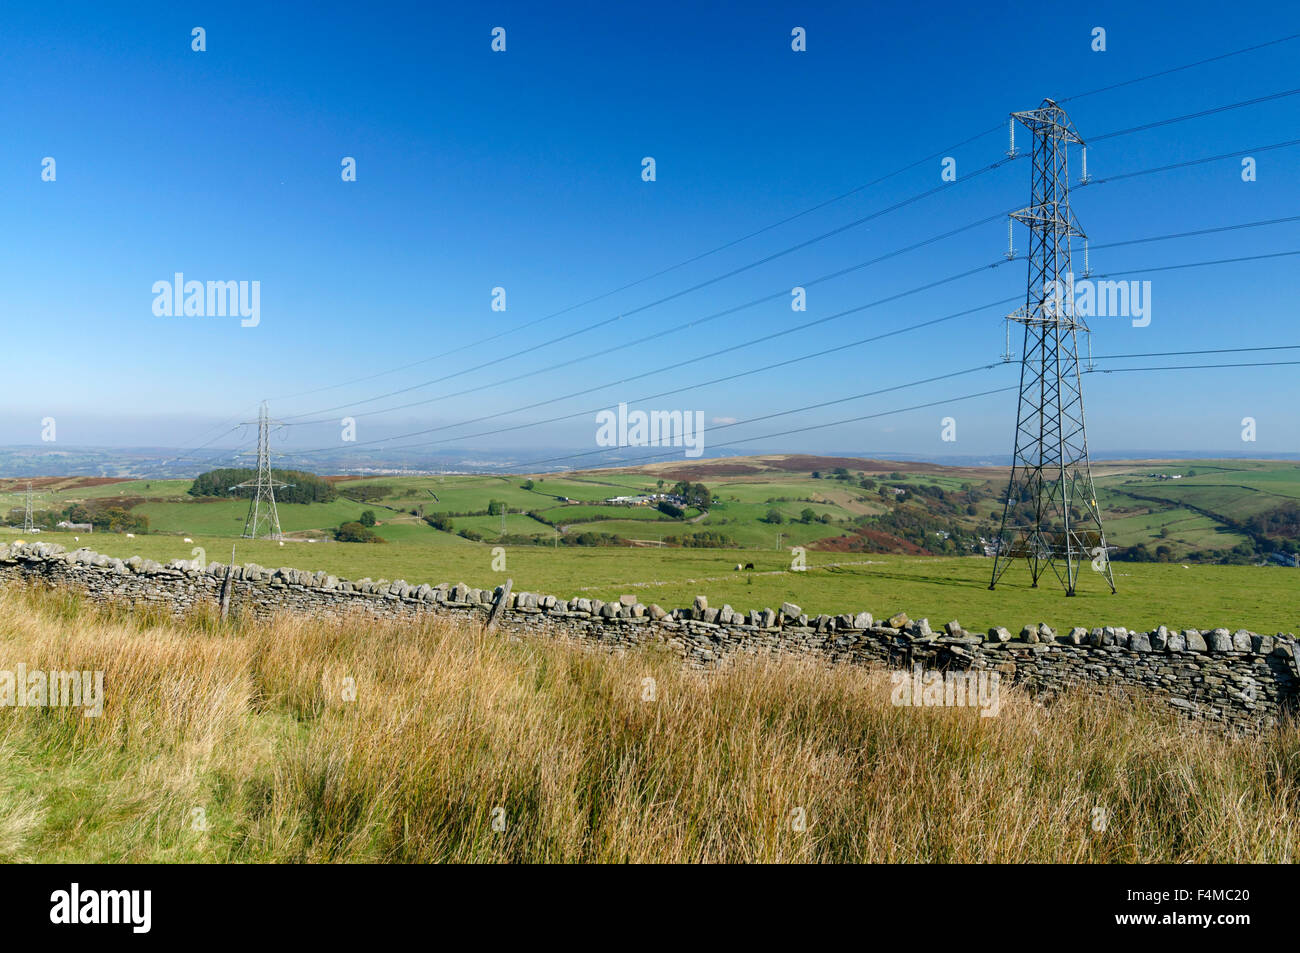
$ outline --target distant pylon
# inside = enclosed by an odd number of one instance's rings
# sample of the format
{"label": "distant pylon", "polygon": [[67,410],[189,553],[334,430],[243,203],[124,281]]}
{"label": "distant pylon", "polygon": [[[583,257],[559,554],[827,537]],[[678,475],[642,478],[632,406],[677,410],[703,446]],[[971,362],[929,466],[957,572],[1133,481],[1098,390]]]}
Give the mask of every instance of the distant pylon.
{"label": "distant pylon", "polygon": [[1038,109],[1012,114],[1033,136],[1032,204],[1010,216],[1029,226],[1027,304],[1008,318],[1025,324],[1020,389],[1012,468],[989,589],[993,589],[1012,561],[1022,556],[1028,561],[1033,586],[1050,567],[1069,595],[1075,594],[1081,563],[1089,560],[1114,593],[1115,588],[1088,456],[1076,333],[1090,331],[1074,309],[1070,238],[1086,238],[1069,207],[1068,145],[1084,143],[1063,110],[1049,98]]}
{"label": "distant pylon", "polygon": [[35,531],[33,508],[32,485],[29,481],[26,487],[24,520],[23,529],[23,533],[31,533]]}
{"label": "distant pylon", "polygon": [[[266,538],[280,540],[282,536],[275,499],[274,490],[292,485],[273,479],[270,465],[269,432],[272,421],[268,415],[267,401],[263,401],[260,406],[258,425],[257,472],[256,479],[236,485],[232,490],[250,488],[254,490],[242,535],[245,538]],[[264,524],[267,532],[261,532]]]}

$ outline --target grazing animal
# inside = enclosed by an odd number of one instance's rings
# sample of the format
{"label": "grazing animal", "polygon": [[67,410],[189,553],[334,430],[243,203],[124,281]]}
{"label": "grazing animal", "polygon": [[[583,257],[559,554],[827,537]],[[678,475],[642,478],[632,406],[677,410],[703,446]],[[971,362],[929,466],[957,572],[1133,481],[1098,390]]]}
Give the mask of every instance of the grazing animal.
{"label": "grazing animal", "polygon": [[752,563],[747,563],[744,568],[747,570],[752,570],[755,568],[753,563],[751,562]]}
{"label": "grazing animal", "polygon": [[183,542],[188,543],[193,543],[193,539],[188,537],[183,538]]}
{"label": "grazing animal", "polygon": [[743,567],[742,568],[742,564],[736,564],[735,569],[735,571],[741,571]]}
{"label": "grazing animal", "polygon": [[127,538],[131,539],[135,538],[134,534],[132,533],[127,533],[126,536]]}

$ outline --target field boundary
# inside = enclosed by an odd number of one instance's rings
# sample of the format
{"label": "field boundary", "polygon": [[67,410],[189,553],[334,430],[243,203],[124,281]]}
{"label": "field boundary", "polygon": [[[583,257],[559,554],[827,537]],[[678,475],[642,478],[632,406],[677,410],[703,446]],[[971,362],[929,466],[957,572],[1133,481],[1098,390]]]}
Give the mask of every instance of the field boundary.
{"label": "field boundary", "polygon": [[[916,671],[985,670],[1048,696],[1076,687],[1155,693],[1184,715],[1252,732],[1271,727],[1296,707],[1300,685],[1296,640],[1291,634],[1263,635],[1241,629],[1129,631],[1122,627],[1076,627],[1063,634],[1037,623],[1022,627],[1017,638],[1003,626],[972,634],[954,620],[933,632],[927,619],[913,620],[902,612],[878,621],[869,613],[810,616],[793,603],[746,611],[708,605],[707,596],[697,596],[692,607],[668,610],[627,597],[615,602],[454,585],[342,579],[326,573],[246,564],[229,568],[233,611],[260,619],[286,612],[326,616],[354,615],[382,619],[414,618],[426,613],[451,614],[481,624],[504,591],[498,626],[523,634],[540,635],[610,648],[659,643],[699,669],[717,667],[738,654],[813,657],[829,663],[879,664]],[[228,567],[177,559],[165,565],[136,556],[125,560],[82,549],[69,552],[59,545],[36,542],[0,546],[0,583],[38,583],[80,591],[95,602],[162,607],[177,616],[218,606]]]}

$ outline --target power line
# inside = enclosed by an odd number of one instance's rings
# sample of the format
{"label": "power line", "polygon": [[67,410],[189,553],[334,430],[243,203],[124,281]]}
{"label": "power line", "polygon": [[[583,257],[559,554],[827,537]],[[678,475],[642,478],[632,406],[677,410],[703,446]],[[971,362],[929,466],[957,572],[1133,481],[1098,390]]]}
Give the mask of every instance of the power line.
{"label": "power line", "polygon": [[1092,278],[1108,278],[1124,274],[1145,274],[1196,267],[1210,266],[1272,259],[1300,255],[1300,250],[1289,250],[1289,251],[1207,260],[1197,262],[1185,263],[1118,272],[1095,273]]}
{"label": "power line", "polygon": [[[1001,260],[956,274],[891,296],[847,309],[788,328],[683,361],[678,361],[629,377],[546,400],[496,413],[458,422],[363,442],[354,446],[371,446],[433,433],[531,409],[599,390],[686,366],[688,364],[710,359],[742,348],[808,329],[815,326],[875,307],[924,290],[987,270],[1017,259],[1001,259]],[[1207,260],[1174,265],[1097,273],[1093,278],[1109,278],[1131,274],[1144,274],[1159,271],[1224,264],[1300,254],[1300,250],[1290,252],[1272,253],[1232,258]],[[987,307],[1011,302],[1017,298],[1008,298],[961,312],[892,331],[885,334],[872,336],[861,340],[855,344],[863,343],[959,317]],[[591,411],[585,411],[534,423],[509,427],[483,433],[452,438],[457,440],[470,439],[553,422],[579,416]],[[534,371],[476,387],[459,393],[465,393],[514,382],[540,372]],[[741,374],[731,375],[723,380],[736,378],[793,362],[788,360],[784,360],[774,365],[768,366]],[[1147,242],[1185,237],[1188,233],[1175,233],[1164,236],[1151,236],[1140,240]],[[737,309],[729,309],[695,322],[690,322],[671,330],[675,331],[731,312]],[[1267,220],[1257,223],[1242,223],[1226,227],[1235,229],[1275,223],[1283,220]],[[299,451],[298,455],[315,454],[337,449],[337,447],[331,446]],[[644,400],[651,399],[690,389],[697,385],[692,386],[637,399]],[[418,403],[427,403],[459,395],[449,394]],[[449,442],[451,440],[441,440],[409,446],[421,446]],[[611,350],[634,345],[642,341],[632,341]],[[387,413],[400,408],[389,408],[375,413]],[[574,363],[585,358],[577,358],[566,363]],[[979,225],[1000,216],[982,220]],[[836,350],[855,345],[851,344],[830,350]],[[772,295],[767,298],[758,300],[771,300]],[[789,292],[783,291],[778,293],[783,295]],[[601,353],[609,353],[610,348]],[[822,277],[816,281],[826,280]],[[304,424],[317,422],[302,422]],[[399,447],[390,449],[403,449]]]}
{"label": "power line", "polygon": [[[932,160],[943,156],[1002,129],[1000,123],[868,182],[751,232],[611,290],[476,341],[433,356],[364,376],[274,398],[278,400],[288,400],[371,380],[468,350],[547,321],[657,278],[784,225],[881,183]],[[1095,95],[1118,88],[1139,83],[1286,42],[1300,37],[1298,33],[1077,94],[1057,101],[1062,103]]]}
{"label": "power line", "polygon": [[[1003,128],[999,124],[866,183],[763,227],[612,290],[469,344],[430,357],[365,376],[283,396],[277,399],[290,399],[367,381],[449,356],[535,325],[641,284],[731,247],[842,200],[909,170],[978,140]],[[1279,38],[1076,94],[1057,100],[1062,103],[1091,96],[1191,69],[1300,38],[1300,32]],[[1147,126],[1106,134],[1103,139],[1151,126]],[[1165,124],[1190,116],[1160,122]]]}
{"label": "power line", "polygon": [[[767,364],[744,371],[632,399],[626,403],[641,403],[698,389],[806,361],[882,339],[922,328],[1020,300],[1018,295],[948,315],[874,335],[812,353]],[[596,407],[548,418],[475,433],[389,448],[393,450],[411,449],[459,441],[466,441],[590,416],[606,407]],[[1259,347],[1227,348],[1090,356],[1090,361],[1219,353],[1238,353],[1295,349],[1300,349],[1300,345],[1276,345]],[[516,409],[466,422],[471,423],[520,411]],[[567,395],[553,400],[563,400],[576,395]],[[605,384],[593,390],[615,385]]]}
{"label": "power line", "polygon": [[1253,367],[1251,368],[1300,365],[1300,361],[1275,361],[1273,362],[1251,362],[1207,364],[1162,365],[1146,367],[1101,368],[1093,369],[1088,373],[1118,373],[1138,371],[1182,370],[1189,369],[1224,369]]}
{"label": "power line", "polygon": [[[415,390],[481,369],[503,360],[508,360],[609,324],[626,316],[640,312],[742,272],[839,233],[865,221],[897,209],[950,186],[954,183],[945,184],[912,197],[886,209],[836,228],[828,232],[722,275],[677,292],[623,314],[571,332],[556,339],[523,349],[512,354],[438,378],[358,401],[353,401],[318,411],[290,416],[287,420],[297,420],[299,425],[321,423],[326,421],[303,421],[298,418],[345,409]],[[1155,127],[1183,121],[1299,93],[1300,89],[1296,89],[1216,107],[1198,112],[1170,118],[1127,129],[1105,134],[1092,140],[1108,139]],[[388,413],[476,392],[552,371],[587,359],[588,355],[496,382],[394,407],[351,415],[356,416],[370,416],[381,413]],[[1209,162],[1253,152],[1259,152],[1296,144],[1299,140],[1289,142],[1171,165],[1095,179],[1080,184],[1097,184]],[[998,215],[954,230],[875,259],[805,283],[804,286],[812,285],[886,259],[895,255],[953,235],[965,230],[985,223],[1002,216]],[[755,300],[739,307],[727,310],[697,321],[689,322],[673,330],[679,330],[749,307],[784,296],[788,291],[782,290]],[[666,332],[659,332],[655,335],[650,335],[618,346],[615,350],[634,346]],[[1008,159],[993,163],[965,178],[969,179],[992,170],[1005,163]]]}
{"label": "power line", "polygon": [[[885,208],[857,218],[813,237],[726,272],[619,314],[593,323],[551,339],[446,375],[358,401],[351,401],[316,411],[288,416],[284,420],[295,420],[305,417],[342,410],[405,393],[468,374],[589,332],[653,308],[796,252],[957,185],[969,181],[1011,162],[1015,158],[1002,158],[956,180],[947,182],[911,196]],[[781,294],[790,293],[787,287]]]}
{"label": "power line", "polygon": [[[788,297],[792,289],[784,287],[776,291],[728,308],[610,347],[602,348],[598,353],[602,356],[647,342],[666,335],[689,329],[761,304]],[[866,261],[812,279],[800,281],[799,287],[808,288],[832,280],[971,229],[1003,218],[1006,213],[1001,212]],[[372,416],[401,410],[512,383],[578,363],[597,355],[593,353],[579,356],[557,364],[552,364],[496,381],[418,401],[352,415],[357,417]],[[1001,259],[990,264],[939,282],[933,282],[903,293],[907,294],[927,289],[948,281],[1000,265],[1006,260]],[[332,417],[318,420],[299,421],[292,426],[301,426],[332,422]],[[830,319],[825,318],[793,329],[799,330]],[[853,312],[840,312],[836,317]]]}
{"label": "power line", "polygon": [[944,156],[979,139],[1001,130],[1002,126],[998,124],[961,141],[892,171],[875,179],[784,218],[643,277],[548,314],[496,333],[480,340],[427,358],[365,376],[277,398],[281,400],[291,399],[370,380],[446,357],[490,342],[571,312],[672,272],[836,203],[932,160]]}
{"label": "power line", "polygon": [[[1094,274],[1094,279],[1112,278],[1124,275],[1141,274],[1148,274],[1153,272],[1182,269],[1194,267],[1203,267],[1259,260],[1265,260],[1296,255],[1300,255],[1300,249],[1276,253],[1264,253],[1256,255],[1219,259],[1215,259],[1164,266],[1105,272]],[[411,445],[400,446],[391,449],[407,449],[418,446],[424,446],[449,442],[453,440],[466,440],[489,435],[526,428],[573,418],[593,412],[585,411],[565,415],[560,417],[538,422],[529,423],[473,435],[464,435],[454,438]],[[938,323],[998,304],[1002,304],[1019,299],[1018,297],[1005,299],[961,312],[892,331],[879,337],[888,336]],[[356,446],[366,446],[423,435],[463,424],[461,423],[448,425],[377,439]],[[301,456],[337,450],[336,446],[330,446],[295,452],[295,456]],[[875,302],[808,323],[821,323],[854,311],[862,310],[879,302]],[[663,392],[659,394],[644,398],[638,398],[638,400],[646,400],[669,395],[687,390],[693,389],[697,386],[707,386],[706,385],[691,385],[672,391]],[[660,371],[675,367],[682,366],[682,361],[667,368],[661,368]],[[744,374],[756,373],[769,368],[763,367]],[[614,386],[619,383],[625,383],[626,379],[603,386]],[[777,332],[768,337],[774,337],[786,332]],[[791,363],[791,361],[782,361],[777,364]],[[739,374],[731,376],[732,378],[745,375]],[[649,372],[637,376],[649,376]],[[504,413],[512,413],[518,411],[512,410]],[[801,327],[793,330],[802,330],[805,328]]]}
{"label": "power line", "polygon": [[[533,403],[483,416],[420,431],[419,435],[471,424],[532,409],[622,384],[712,358],[789,334],[794,333],[874,307],[881,302],[870,302],[795,326],[765,335],[684,361],[678,361],[635,375]],[[1012,297],[938,318],[864,338],[798,358],[787,359],[753,370],[730,375],[702,384],[689,386],[640,398],[641,401],[654,399],[713,383],[724,382],[761,371],[768,370],[831,353],[964,316],[989,307],[1010,303],[1020,299]],[[1276,219],[1257,222],[1238,224],[1221,228],[1148,237],[1136,241],[1151,242],[1185,237],[1196,234],[1274,224],[1293,219]],[[572,414],[522,426],[533,426],[579,416],[595,410]],[[449,439],[469,439],[480,436],[493,435],[519,428],[512,427],[484,433]],[[1142,272],[1135,270],[1097,275],[1097,277],[1113,277],[1117,274],[1133,274]],[[432,441],[441,444],[449,440]],[[1111,245],[1128,244],[1120,241]],[[391,437],[381,442],[402,437]]]}
{"label": "power line", "polygon": [[1057,100],[1058,104],[1088,97],[1138,83],[1165,76],[1204,65],[1300,38],[1300,32],[1208,58],[1105,86]]}
{"label": "power line", "polygon": [[1300,88],[1288,90],[1192,113],[1140,125],[1091,137],[1086,141],[1090,144],[1117,137],[1189,120],[1203,117],[1300,94]]}
{"label": "power line", "polygon": [[[247,424],[241,423],[199,445],[199,446],[184,451],[162,462],[163,466],[183,459],[189,459],[192,455],[197,453],[218,440],[222,439],[230,434],[242,429]],[[218,451],[218,455],[229,451]]]}
{"label": "power line", "polygon": [[[841,317],[921,292],[943,284],[958,280],[1002,265],[1007,263],[1007,259],[1003,258],[932,282],[906,290],[878,300],[808,322],[796,327],[782,330],[769,335],[768,339],[801,330]],[[399,439],[404,439],[408,437],[419,436],[444,428],[429,428],[422,430],[361,443],[354,446],[367,446]],[[664,370],[684,366],[689,363],[694,363],[717,354],[737,349],[748,344],[742,344],[729,347],[713,354],[693,358],[687,361],[679,361],[662,369]],[[530,372],[504,381],[499,381],[473,388],[463,393],[484,389],[515,381],[539,372]],[[299,451],[300,454],[305,454],[330,451],[337,448],[331,446],[305,451]],[[646,372],[631,378],[625,378],[616,383],[621,383],[640,377],[649,376],[650,372]],[[630,342],[611,349],[607,349],[601,353],[604,353],[632,345],[639,342]],[[449,394],[433,399],[438,400],[453,396],[459,396],[455,394]],[[721,312],[704,320],[710,320],[727,312]],[[702,323],[702,320],[690,323]],[[555,368],[548,368],[544,370],[550,370]],[[783,290],[783,294],[789,293]]]}
{"label": "power line", "polygon": [[1101,177],[1094,177],[1084,182],[1078,183],[1074,188],[1083,188],[1125,179],[1146,175],[1160,173],[1226,159],[1233,158],[1300,145],[1300,139],[1296,139],[1193,160],[1147,169]]}
{"label": "power line", "polygon": [[[1013,296],[936,318],[884,332],[797,357],[784,359],[747,370],[632,399],[627,403],[640,403],[726,382],[791,365],[965,316],[993,307],[1004,306],[1021,298]],[[397,447],[388,449],[408,449],[462,440],[469,440],[588,416],[606,408],[597,407],[540,420],[487,431]],[[555,398],[522,408],[518,408],[434,429],[441,430],[503,416],[614,386],[637,378],[629,378]],[[680,365],[675,364],[636,376],[641,377],[675,368]],[[788,332],[782,331],[767,337],[775,337]]]}
{"label": "power line", "polygon": [[[1018,384],[953,397],[949,397],[910,406],[801,427],[773,433],[727,441],[727,447],[800,434],[841,425],[860,422],[936,406],[948,405],[985,396],[1018,390]],[[1182,366],[1174,365],[1151,368],[1170,370],[1240,367],[1275,366],[1300,363],[1300,362],[1248,362],[1229,364],[1190,365]],[[505,468],[515,472],[540,472],[535,469],[538,465],[593,455],[591,451],[528,461]],[[646,461],[677,456],[681,450],[677,448],[666,452],[644,455],[625,466],[636,466]],[[1094,371],[1082,370],[1081,373],[1113,373],[1128,370],[1146,370],[1142,368],[1117,368],[1108,370],[1099,369]],[[1001,366],[1000,362],[987,367]],[[608,453],[609,449],[594,452]]]}
{"label": "power line", "polygon": [[[947,398],[914,405],[907,407],[818,424],[810,425],[776,433],[727,441],[729,446],[803,433],[849,423],[853,423],[876,418],[973,398],[1014,390],[1015,386],[1008,386],[952,398]],[[510,467],[513,471],[528,468],[522,472],[530,472],[537,465],[585,457],[610,452],[606,447],[596,451],[585,451],[578,453],[530,461]],[[1000,366],[1001,362],[996,363],[922,381],[912,382],[870,393],[881,393],[913,386],[933,380]],[[680,448],[664,453],[647,455],[642,459],[652,459],[675,456],[680,452]],[[784,412],[755,419],[768,419],[772,417],[798,412],[797,410]],[[738,426],[754,421],[740,421],[725,427]]]}
{"label": "power line", "polygon": [[[923,378],[865,392],[832,399],[729,423],[712,428],[712,433],[793,414],[806,412],[904,389],[933,383],[1003,366],[1004,362],[999,361]],[[1176,356],[1183,354],[1204,353],[1232,353],[1262,350],[1300,349],[1300,345],[1281,345],[1262,348],[1228,348],[1186,352],[1182,351],[1156,352],[1134,355],[1114,355],[1096,359],[1114,359],[1124,357]],[[1228,364],[1194,365],[1161,365],[1154,369],[1184,369],[1214,367],[1273,366],[1300,363],[1296,362],[1252,362]],[[608,453],[606,448],[593,451],[586,451],[538,461],[532,461],[528,465]],[[1118,368],[1098,371],[1105,373],[1123,370],[1141,370],[1141,368]],[[1016,389],[1010,387],[1003,390]]]}
{"label": "power line", "polygon": [[[552,364],[496,381],[414,402],[374,411],[362,412],[352,416],[369,416],[379,413],[389,413],[456,397],[512,383],[578,363],[595,355],[584,355],[556,364]],[[1085,185],[1097,185],[1144,175],[1153,174],[1208,162],[1300,144],[1300,139],[1280,143],[1168,165],[1156,167],[1089,180]],[[777,291],[737,306],[714,313],[703,318],[683,323],[667,331],[661,331],[609,348],[604,349],[599,353],[604,354],[623,349],[654,339],[664,333],[671,333],[689,328],[741,310],[771,301],[789,294],[788,288]],[[466,369],[443,377],[413,385],[399,390],[358,401],[351,402],[322,410],[313,413],[324,413],[353,407],[417,389],[455,377],[473,370],[478,370],[504,360],[530,353],[538,348],[533,347],[523,349],[513,354]],[[1001,217],[1001,215],[995,215],[895,251],[871,260],[803,283],[804,286],[810,286],[848,273],[859,268],[874,264],[901,253],[950,236]],[[545,342],[539,347],[565,339],[579,333],[583,333],[610,322],[606,320],[589,327],[573,332],[551,342]],[[323,420],[306,421],[298,419],[294,425],[307,425],[327,422]],[[301,414],[287,419],[292,420],[311,415]],[[852,226],[854,222],[840,227],[839,231]],[[637,311],[654,306],[654,302],[637,310]],[[818,240],[834,233],[827,233],[813,240]],[[322,450],[306,452],[322,452],[332,448],[320,448]],[[994,166],[990,166],[980,171],[988,171]],[[401,439],[407,435],[402,435],[391,439]],[[1249,224],[1232,227],[1251,227]],[[385,441],[371,441],[363,445]],[[428,431],[421,431],[413,435],[418,435]],[[1284,218],[1272,222],[1286,221]],[[686,292],[678,292],[674,297]]]}
{"label": "power line", "polygon": [[1127,359],[1151,357],[1180,356],[1186,356],[1203,354],[1259,352],[1266,351],[1300,349],[1300,345],[1273,345],[1230,348],[1221,348],[1141,353],[1110,355],[1094,356],[1093,360]]}
{"label": "power line", "polygon": [[1288,217],[1256,221],[1189,231],[1159,236],[1134,239],[1091,245],[1092,250],[1098,250],[1172,239],[1198,236],[1256,227],[1268,226],[1300,221],[1300,215]]}

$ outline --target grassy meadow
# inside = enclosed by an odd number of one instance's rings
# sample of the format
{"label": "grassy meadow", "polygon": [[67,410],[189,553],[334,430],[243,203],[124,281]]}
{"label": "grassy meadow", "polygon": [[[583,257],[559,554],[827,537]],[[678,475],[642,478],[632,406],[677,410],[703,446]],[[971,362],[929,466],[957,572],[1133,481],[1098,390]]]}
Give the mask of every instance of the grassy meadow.
{"label": "grassy meadow", "polygon": [[[517,589],[612,599],[627,593],[668,608],[689,604],[697,593],[744,610],[795,602],[812,614],[868,610],[881,617],[902,610],[937,624],[956,618],[970,629],[1044,621],[1058,628],[1112,624],[1147,630],[1161,624],[1179,628],[1246,627],[1263,632],[1300,631],[1300,573],[1279,566],[1205,564],[1187,557],[1192,548],[1229,549],[1246,539],[1232,527],[1262,510],[1300,502],[1300,465],[1278,461],[1160,461],[1097,464],[1097,480],[1110,542],[1122,547],[1139,543],[1168,548],[1170,562],[1114,562],[1118,593],[1113,595],[1085,563],[1077,597],[1066,599],[1054,577],[1031,590],[1024,567],[1014,565],[994,592],[987,590],[992,561],[982,556],[923,555],[916,542],[939,545],[930,529],[943,524],[970,535],[997,518],[1005,471],[883,461],[757,457],[554,475],[394,476],[338,481],[340,497],[328,503],[279,505],[285,544],[240,539],[248,503],[240,499],[196,500],[185,480],[88,481],[77,477],[34,480],[37,509],[108,500],[150,519],[146,534],[44,532],[39,538],[74,548],[85,545],[110,555],[171,559],[229,560],[233,543],[238,561],[325,571],[344,577],[495,586],[510,576]],[[689,509],[677,520],[650,506],[601,505],[608,498],[664,490],[680,479],[704,482],[714,498],[706,510]],[[373,510],[383,544],[335,543],[332,529]],[[699,532],[719,534],[731,545],[711,548],[660,544]],[[630,546],[559,545],[585,532],[622,537]],[[0,507],[21,505],[25,481],[0,481]],[[792,571],[793,546],[806,548],[807,572]],[[451,519],[451,531],[438,530],[419,517],[438,514]],[[904,539],[900,516],[928,529]],[[507,515],[480,515],[494,500],[507,506]],[[345,498],[361,489],[378,497],[364,503]],[[13,529],[0,531],[0,541],[23,537]],[[935,489],[953,496],[936,502]]]}
{"label": "grassy meadow", "polygon": [[[341,577],[455,583],[491,588],[512,577],[515,590],[616,600],[622,593],[669,608],[689,605],[696,594],[707,594],[712,605],[728,604],[747,611],[793,601],[812,614],[869,610],[879,618],[901,610],[936,625],[954,618],[973,629],[1047,622],[1057,628],[1111,624],[1146,630],[1162,624],[1179,628],[1245,627],[1260,632],[1300,632],[1300,573],[1288,568],[1145,563],[1113,564],[1118,592],[1112,595],[1097,575],[1085,567],[1077,596],[1068,599],[1053,578],[1032,589],[1023,565],[1012,566],[995,591],[987,589],[993,561],[980,557],[916,557],[874,554],[807,553],[808,570],[791,571],[789,553],[697,549],[504,547],[505,570],[493,570],[493,546],[449,536],[431,544],[422,532],[417,540],[396,540],[388,545],[238,540],[236,561],[330,572]],[[139,555],[157,560],[190,559],[196,545],[210,561],[229,562],[231,538],[196,536],[192,545],[175,536],[98,534],[75,541],[68,533],[43,533],[37,538],[75,548],[82,545],[122,558]],[[754,571],[736,571],[740,559],[755,563]],[[25,537],[9,531],[0,541]]]}
{"label": "grassy meadow", "polygon": [[1265,737],[1235,740],[1179,721],[1156,701],[1067,694],[1047,708],[1003,685],[998,716],[983,719],[974,708],[894,708],[887,673],[862,667],[749,662],[706,675],[684,669],[664,651],[595,652],[542,640],[517,640],[444,619],[404,625],[287,620],[225,628],[208,614],[177,622],[124,609],[96,610],[69,594],[10,587],[0,593],[0,668],[103,670],[104,712],[92,719],[71,708],[7,708],[0,712],[0,860],[48,862],[1162,862],[1294,862],[1300,842],[1300,730],[1292,722]]}

